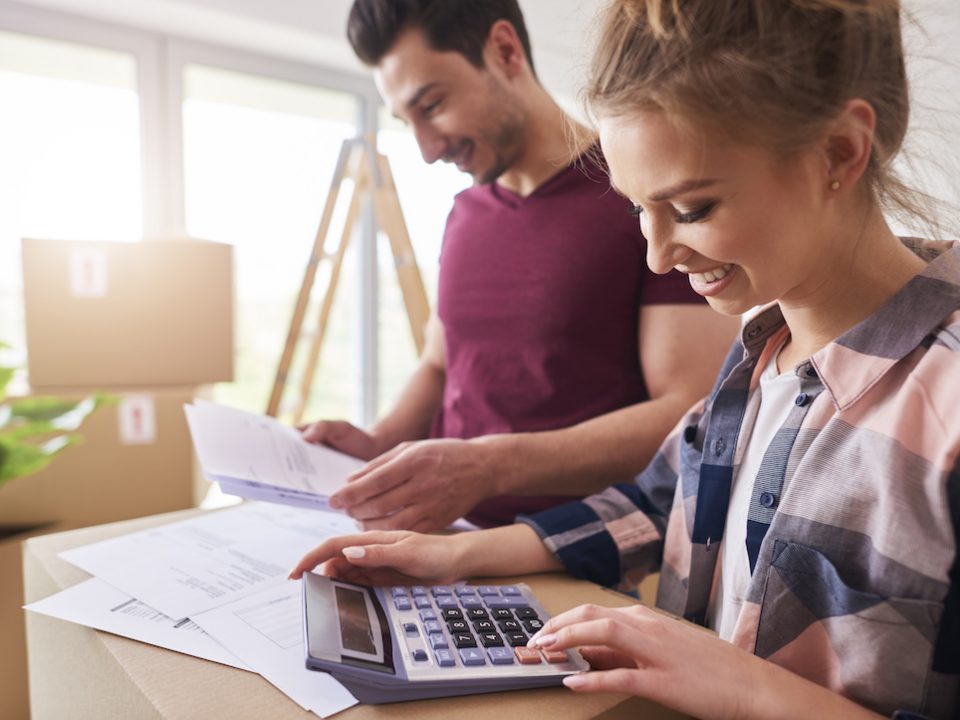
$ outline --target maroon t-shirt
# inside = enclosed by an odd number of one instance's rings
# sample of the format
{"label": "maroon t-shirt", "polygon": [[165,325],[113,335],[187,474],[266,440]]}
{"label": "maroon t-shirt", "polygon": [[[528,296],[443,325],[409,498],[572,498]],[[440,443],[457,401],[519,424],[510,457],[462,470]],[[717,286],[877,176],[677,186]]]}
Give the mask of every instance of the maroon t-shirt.
{"label": "maroon t-shirt", "polygon": [[[440,261],[438,311],[446,339],[446,376],[442,406],[433,424],[431,437],[470,438],[484,435],[564,428],[649,398],[638,358],[638,308],[646,304],[703,302],[677,271],[662,276],[652,273],[645,264],[645,243],[635,218],[627,215],[628,202],[610,189],[608,180],[600,170],[575,164],[553,176],[525,198],[497,184],[476,186],[459,194],[447,221]],[[510,523],[517,514],[539,511],[575,499],[569,496],[499,496],[480,503],[467,518],[483,527]]]}

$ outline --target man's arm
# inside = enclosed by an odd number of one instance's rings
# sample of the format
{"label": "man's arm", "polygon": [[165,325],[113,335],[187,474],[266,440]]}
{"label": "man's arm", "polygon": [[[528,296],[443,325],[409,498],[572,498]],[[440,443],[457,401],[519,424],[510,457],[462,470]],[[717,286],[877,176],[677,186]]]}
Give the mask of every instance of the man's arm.
{"label": "man's arm", "polygon": [[493,435],[469,440],[443,439],[401,444],[372,461],[330,499],[334,507],[343,508],[370,529],[412,529],[427,531],[441,528],[467,512],[483,499],[502,494],[587,495],[619,481],[627,481],[644,468],[684,411],[708,393],[739,325],[737,320],[719,315],[705,305],[650,305],[640,310],[640,360],[651,399],[564,429],[534,433]]}
{"label": "man's arm", "polygon": [[640,311],[639,356],[650,399],[563,429],[552,431],[478,438],[475,442],[488,444],[509,466],[502,469],[497,494],[560,494],[583,495],[599,491],[616,482],[627,481],[643,469],[652,459],[663,440],[686,410],[709,392],[739,326],[738,319],[721,315],[704,305],[647,305]]}
{"label": "man's arm", "polygon": [[445,379],[445,344],[442,324],[435,314],[431,314],[426,328],[424,349],[417,367],[405,386],[392,410],[375,424],[369,431],[364,431],[343,420],[322,420],[303,426],[301,431],[306,441],[324,444],[361,459],[370,460],[402,442],[422,439],[428,436],[431,423],[442,401]]}

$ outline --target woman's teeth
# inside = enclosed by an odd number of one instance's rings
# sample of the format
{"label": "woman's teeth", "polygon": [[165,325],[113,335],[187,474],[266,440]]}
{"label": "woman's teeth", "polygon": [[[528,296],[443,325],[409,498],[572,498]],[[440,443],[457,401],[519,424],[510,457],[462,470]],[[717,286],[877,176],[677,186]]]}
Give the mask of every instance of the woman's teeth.
{"label": "woman's teeth", "polygon": [[702,273],[691,273],[691,277],[695,280],[701,283],[710,283],[715,282],[725,277],[733,267],[733,264],[727,264],[718,268]]}

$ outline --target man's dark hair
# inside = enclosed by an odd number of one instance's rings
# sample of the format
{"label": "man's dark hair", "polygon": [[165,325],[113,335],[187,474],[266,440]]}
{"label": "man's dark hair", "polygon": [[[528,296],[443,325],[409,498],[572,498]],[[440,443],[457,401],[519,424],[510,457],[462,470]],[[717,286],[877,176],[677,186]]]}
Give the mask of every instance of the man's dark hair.
{"label": "man's dark hair", "polygon": [[348,19],[347,36],[355,52],[362,62],[370,66],[376,66],[404,31],[414,28],[422,31],[429,46],[436,50],[458,52],[477,68],[483,68],[483,48],[493,24],[502,19],[509,21],[515,29],[524,49],[528,63],[533,70],[532,52],[522,13],[516,0],[355,0]]}

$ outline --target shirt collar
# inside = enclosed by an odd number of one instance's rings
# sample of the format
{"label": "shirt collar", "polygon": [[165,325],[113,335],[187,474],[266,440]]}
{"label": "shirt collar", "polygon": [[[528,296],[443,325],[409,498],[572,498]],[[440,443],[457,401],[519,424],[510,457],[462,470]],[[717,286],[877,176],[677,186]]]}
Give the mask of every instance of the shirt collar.
{"label": "shirt collar", "polygon": [[[915,349],[942,324],[943,320],[960,307],[960,242],[955,244],[927,265],[926,269],[913,278],[880,309],[814,354],[808,362],[797,367],[797,374],[818,374],[838,409],[845,409],[858,399],[892,367]],[[757,359],[769,340],[785,322],[777,303],[764,308],[743,326],[741,340],[747,357]]]}

